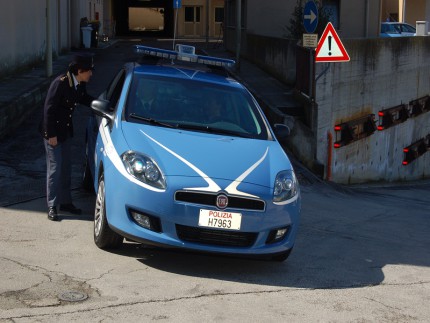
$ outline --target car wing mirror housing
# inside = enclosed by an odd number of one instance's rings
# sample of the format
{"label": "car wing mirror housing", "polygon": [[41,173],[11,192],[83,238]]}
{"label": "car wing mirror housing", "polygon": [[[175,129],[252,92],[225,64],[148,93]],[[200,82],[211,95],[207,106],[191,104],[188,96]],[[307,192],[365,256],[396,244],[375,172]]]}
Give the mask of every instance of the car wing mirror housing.
{"label": "car wing mirror housing", "polygon": [[289,127],[287,125],[283,124],[274,124],[273,128],[276,136],[279,140],[283,140],[290,136],[291,131]]}
{"label": "car wing mirror housing", "polygon": [[114,121],[114,118],[111,107],[110,102],[111,101],[100,99],[96,100],[92,100],[91,107],[93,111],[94,111],[96,115],[106,118],[110,121]]}

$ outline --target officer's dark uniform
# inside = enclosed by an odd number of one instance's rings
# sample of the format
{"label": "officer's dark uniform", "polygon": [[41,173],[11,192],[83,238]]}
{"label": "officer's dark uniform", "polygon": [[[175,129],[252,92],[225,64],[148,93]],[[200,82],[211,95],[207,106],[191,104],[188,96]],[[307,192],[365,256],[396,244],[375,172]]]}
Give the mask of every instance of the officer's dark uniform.
{"label": "officer's dark uniform", "polygon": [[[73,135],[73,125],[72,118],[74,110],[78,104],[89,106],[94,98],[87,93],[85,81],[77,85],[72,75],[72,67],[68,72],[55,78],[51,84],[46,97],[44,105],[43,118],[39,128],[44,140],[47,164],[47,192],[48,218],[52,220],[57,220],[56,211],[56,206],[60,204],[60,209],[74,213],[79,215],[80,211],[72,203],[70,187],[71,185],[71,144],[70,140]],[[93,70],[92,56],[77,55],[69,66],[86,70]],[[57,137],[58,144],[54,146],[49,145],[48,138]]]}

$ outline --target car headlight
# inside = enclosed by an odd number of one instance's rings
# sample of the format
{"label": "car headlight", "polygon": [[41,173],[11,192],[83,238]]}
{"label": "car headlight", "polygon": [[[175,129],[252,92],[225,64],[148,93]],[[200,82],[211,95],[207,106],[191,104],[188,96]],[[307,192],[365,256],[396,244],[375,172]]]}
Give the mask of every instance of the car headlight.
{"label": "car headlight", "polygon": [[293,198],[298,194],[299,190],[299,185],[297,179],[293,170],[287,170],[278,173],[275,180],[274,188],[273,201],[276,203],[284,202]]}
{"label": "car headlight", "polygon": [[166,182],[164,177],[162,173],[156,163],[149,157],[142,154],[131,151],[126,151],[128,152],[123,153],[121,157],[123,163],[128,173],[139,180],[147,184],[155,187],[161,189],[166,189]]}

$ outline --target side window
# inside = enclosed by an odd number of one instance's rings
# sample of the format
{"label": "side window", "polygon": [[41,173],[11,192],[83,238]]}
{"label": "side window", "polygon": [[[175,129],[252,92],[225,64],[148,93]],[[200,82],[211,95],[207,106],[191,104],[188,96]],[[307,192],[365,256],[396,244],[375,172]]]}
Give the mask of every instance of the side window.
{"label": "side window", "polygon": [[223,23],[224,21],[224,8],[222,7],[216,7],[215,10],[215,23]]}
{"label": "side window", "polygon": [[417,31],[412,27],[408,25],[402,25],[403,27],[403,32],[414,33]]}
{"label": "side window", "polygon": [[112,108],[116,107],[118,101],[125,81],[125,70],[121,70],[113,80],[108,89],[106,95],[106,99],[110,101]]}

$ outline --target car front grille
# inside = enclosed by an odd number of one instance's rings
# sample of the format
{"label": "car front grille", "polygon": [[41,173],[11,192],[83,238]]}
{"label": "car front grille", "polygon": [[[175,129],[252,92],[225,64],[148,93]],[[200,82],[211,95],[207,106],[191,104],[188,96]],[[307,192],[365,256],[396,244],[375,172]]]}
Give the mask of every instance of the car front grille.
{"label": "car front grille", "polygon": [[220,230],[205,229],[187,226],[176,224],[176,228],[177,234],[180,239],[184,241],[204,244],[209,245],[224,246],[245,247],[249,247],[253,245],[257,237],[257,233],[239,232]]}
{"label": "car front grille", "polygon": [[[177,201],[196,204],[212,206],[216,207],[216,203],[217,193],[204,193],[200,192],[180,191],[175,192],[175,200]],[[228,208],[242,209],[246,210],[265,211],[265,202],[261,200],[249,198],[233,196],[228,196]]]}

